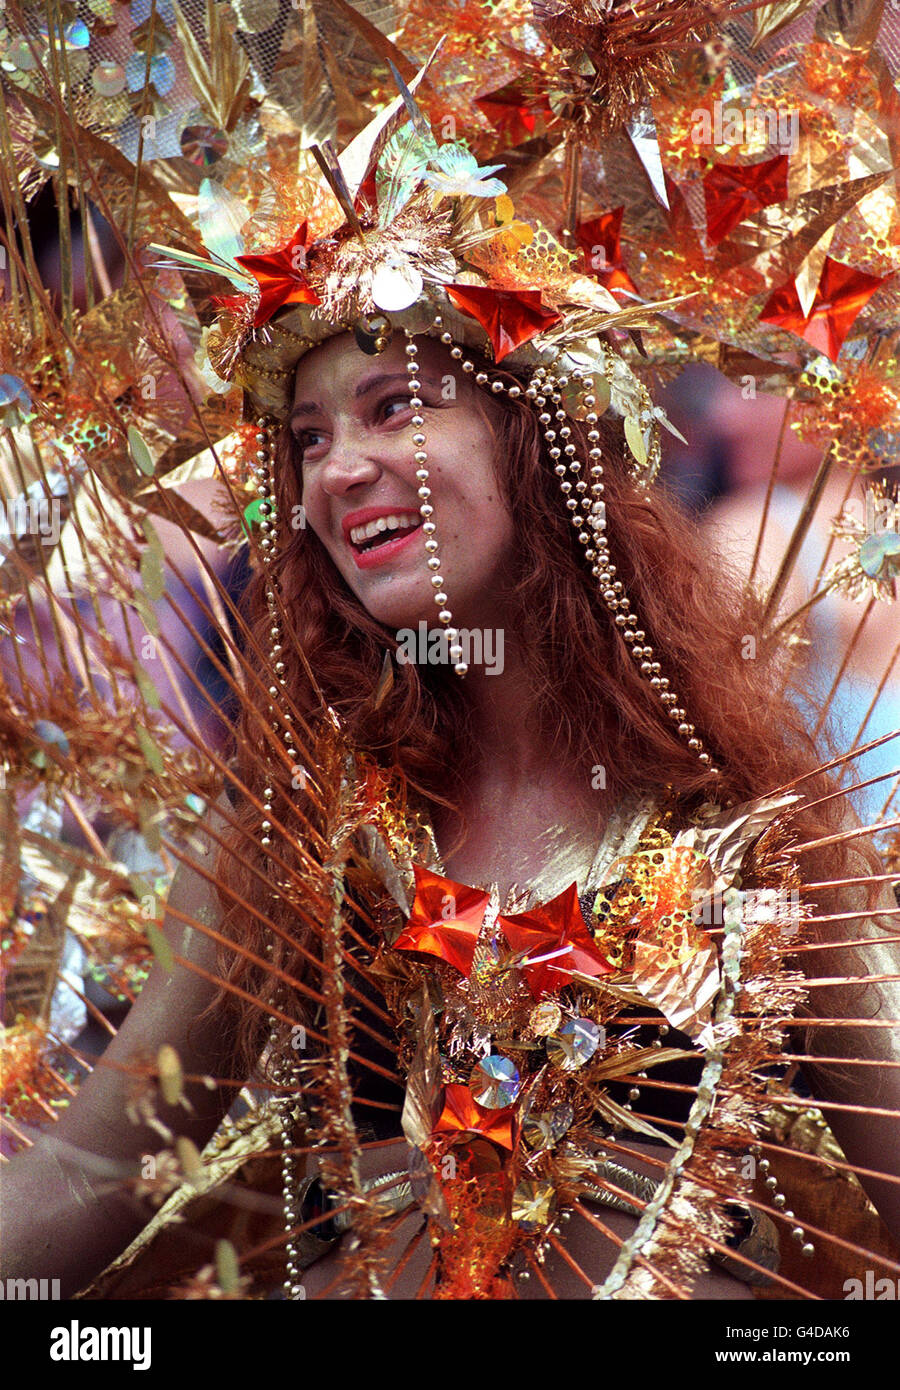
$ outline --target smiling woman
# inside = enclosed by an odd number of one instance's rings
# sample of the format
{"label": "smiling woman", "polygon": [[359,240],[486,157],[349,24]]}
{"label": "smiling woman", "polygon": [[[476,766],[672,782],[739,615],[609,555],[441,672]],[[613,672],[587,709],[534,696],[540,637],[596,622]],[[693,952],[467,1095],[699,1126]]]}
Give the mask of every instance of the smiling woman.
{"label": "smiling woman", "polygon": [[[302,146],[332,119],[294,91],[291,64],[269,53],[273,90],[260,102],[264,31],[232,41],[228,0],[206,8],[204,40],[189,38],[202,6],[182,6],[174,29],[214,126],[191,124],[172,158],[145,156],[145,116],[135,169],[114,149],[115,205],[127,209],[128,290],[80,319],[71,304],[34,334],[27,387],[8,375],[9,475],[80,445],[69,472],[78,492],[53,574],[68,595],[76,539],[96,546],[79,570],[92,600],[105,583],[145,624],[129,660],[45,585],[70,677],[32,701],[18,643],[10,644],[24,701],[2,706],[3,771],[64,800],[81,836],[72,854],[37,860],[31,811],[20,836],[4,782],[1,894],[26,988],[67,923],[155,962],[147,977],[116,976],[134,1007],[77,1092],[56,1061],[34,1082],[52,1018],[11,1082],[45,1121],[64,1092],[71,1105],[4,1173],[4,1273],[101,1295],[434,1299],[840,1297],[869,1267],[900,1271],[900,1055],[895,880],[848,809],[828,731],[811,735],[791,691],[798,621],[739,580],[655,482],[666,421],[647,384],[688,350],[743,362],[747,342],[782,390],[795,389],[770,316],[757,340],[765,273],[746,254],[759,243],[775,267],[782,215],[730,240],[714,216],[716,181],[679,193],[697,151],[634,137],[646,69],[622,61],[644,21],[633,6],[535,6],[522,72],[539,75],[541,33],[567,47],[572,67],[547,63],[547,111],[479,98],[478,152],[453,138],[439,145],[415,94],[456,109],[469,78],[439,94],[376,29],[379,62],[392,51],[401,92],[342,152]],[[165,702],[153,678],[166,576],[151,510],[247,551],[249,577],[238,602],[206,576],[235,713],[227,758],[207,749],[187,701]],[[93,100],[37,101],[26,86],[10,151],[29,150],[45,104],[57,139],[74,111],[92,111],[83,150],[53,166],[60,184],[103,163]],[[670,83],[669,39],[708,24],[709,6],[647,2],[646,72]],[[588,218],[578,191],[607,158],[610,171],[636,149],[639,188],[629,206]],[[94,827],[94,796],[158,854],[159,879],[113,857]],[[51,306],[13,244],[9,321],[20,340]],[[796,199],[787,254],[847,201],[819,185]],[[178,485],[215,466],[229,510],[221,535]],[[520,123],[530,148],[501,184],[486,126],[501,107],[505,142]],[[141,428],[146,342],[186,385],[166,414],[156,377]],[[771,208],[757,166],[739,166],[740,212]],[[354,7],[306,6],[301,32],[350,21]],[[369,99],[373,78],[335,60],[332,72]],[[17,553],[28,603],[45,568]],[[828,165],[859,122],[841,110]],[[108,702],[92,685],[99,652],[110,671]],[[601,53],[598,31],[621,20],[627,33]],[[29,886],[59,876],[53,911]],[[720,64],[717,45],[697,43],[690,60]],[[9,878],[19,859],[34,871],[26,893]],[[875,585],[894,592],[887,549]],[[880,346],[894,333],[895,309],[877,324]],[[700,246],[692,223],[706,205],[708,239]],[[878,260],[865,303],[890,276]],[[881,174],[855,182],[888,198]],[[536,198],[546,226],[520,215]],[[697,310],[698,274],[711,302]]]}
{"label": "smiling woman", "polygon": [[[634,994],[594,980],[636,965],[634,926],[664,933],[733,881],[727,860],[744,856],[743,887],[772,882],[775,859],[747,851],[779,812],[803,843],[832,840],[845,820],[798,715],[763,663],[741,660],[747,633],[760,632],[760,605],[715,569],[693,527],[665,499],[630,480],[620,425],[588,411],[584,421],[561,410],[549,441],[542,378],[497,368],[478,352],[407,334],[372,361],[342,332],[299,359],[291,413],[276,446],[272,501],[275,516],[293,515],[301,498],[308,525],[283,540],[245,600],[260,644],[268,637],[274,590],[291,642],[272,649],[297,719],[322,731],[313,786],[268,761],[245,717],[240,778],[252,796],[236,813],[246,841],[255,820],[251,802],[267,799],[272,823],[317,855],[305,825],[332,839],[323,769],[345,786],[346,764],[329,764],[333,729],[353,755],[365,829],[352,859],[352,1025],[348,1071],[322,1087],[319,1051],[293,1075],[274,1031],[275,1083],[304,1089],[305,1124],[347,1142],[331,1108],[344,1093],[365,1160],[358,1181],[387,1183],[399,1214],[410,1202],[401,1134],[428,1158],[424,1210],[479,1229],[483,1245],[445,1234],[436,1272],[414,1217],[369,1232],[397,1297],[433,1284],[436,1296],[485,1296],[530,1271],[536,1250],[552,1289],[569,1298],[602,1288],[649,1198],[681,1171],[663,1161],[672,1130],[697,1121],[671,1094],[702,1095],[715,1047],[707,1041],[706,1070],[690,1070],[710,1007],[702,998],[720,977],[712,944],[728,921],[721,901],[702,917],[720,930],[691,936],[684,962]],[[273,941],[227,903],[268,898],[259,867],[226,850],[219,865],[224,911],[243,953],[221,955],[228,985],[219,1005],[232,1013],[245,1066],[252,1066],[269,1034],[266,1012],[243,998],[286,1007],[277,978],[298,981],[290,1016],[316,1021],[305,1002],[324,990],[315,937],[296,937],[296,899],[265,906],[282,927]],[[703,1256],[726,1257],[730,1227],[713,1197],[696,1199],[696,1227],[676,1225],[685,1253],[656,1268],[649,1290],[691,1277],[697,1297],[747,1297],[739,1276],[771,1275],[773,1233],[757,1201],[738,1262],[711,1274]],[[627,593],[626,625],[610,620],[576,532],[560,507],[557,436],[588,456],[601,452],[611,600]],[[500,680],[473,666],[463,682],[441,662],[400,660],[398,631],[430,619],[437,596],[439,623],[501,628],[506,659]],[[339,1244],[300,1279],[311,1253],[292,1246],[288,1282],[309,1297],[364,1277],[357,1255],[347,1264]],[[839,1111],[835,1124],[853,1156],[876,1172],[894,1150],[896,1120],[873,1118],[863,1130]],[[811,847],[802,864],[809,879],[843,880],[874,863],[838,837],[827,853]],[[711,771],[651,697],[670,686],[666,671],[717,766]],[[746,928],[785,960],[800,924],[746,911]],[[563,1256],[554,1232],[571,1162],[594,1174],[574,1202]],[[709,847],[684,878],[670,879],[685,845],[717,840],[728,824],[735,847],[723,860]],[[487,1054],[482,1066],[508,1066],[507,1089],[470,1096],[469,1069]],[[855,953],[800,956],[810,974],[856,975]],[[321,1219],[300,1205],[304,1180],[285,1170],[289,1218],[302,1228]],[[717,1149],[715,1187],[743,1191],[738,1168]],[[378,520],[415,518],[422,523],[379,545]],[[819,991],[809,1012],[847,1013],[841,992]],[[872,1047],[848,1030],[824,1055],[850,1056]],[[548,928],[530,949],[516,949],[519,919]],[[894,1185],[874,1185],[884,1217],[898,1220]],[[621,885],[646,874],[644,918]],[[652,659],[638,666],[627,642],[652,633]],[[323,914],[307,879],[301,906],[310,920]],[[822,891],[812,912],[855,905]],[[822,1071],[818,1092],[844,1096],[839,1078]],[[764,795],[800,779],[804,800]],[[592,1214],[591,1201],[626,1201],[621,1213]],[[485,1211],[471,1201],[484,1185],[495,1191]],[[335,1193],[347,1190],[329,1159],[324,1165]],[[761,1034],[754,1032],[747,1060],[759,1067]],[[520,1215],[502,1240],[509,1199]],[[629,1093],[601,1076],[638,1079]],[[841,931],[822,926],[817,939],[839,943]],[[695,975],[708,942],[707,986]],[[809,1060],[824,1049],[811,1026]],[[539,1118],[547,1139],[527,1138]],[[893,1109],[891,1090],[871,1090]],[[268,950],[266,971],[251,964]]]}

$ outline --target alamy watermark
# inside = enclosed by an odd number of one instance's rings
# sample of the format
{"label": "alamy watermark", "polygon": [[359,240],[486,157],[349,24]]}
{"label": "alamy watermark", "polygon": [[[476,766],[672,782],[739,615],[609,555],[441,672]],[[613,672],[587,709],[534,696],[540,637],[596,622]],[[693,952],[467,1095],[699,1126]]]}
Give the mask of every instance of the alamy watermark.
{"label": "alamy watermark", "polygon": [[0,1280],[0,1299],[8,1301],[56,1301],[61,1298],[59,1278],[20,1278],[8,1277]]}
{"label": "alamy watermark", "polygon": [[44,544],[55,545],[59,540],[61,525],[61,498],[23,494],[6,500],[0,508],[0,547],[11,547],[13,538],[21,539],[25,536],[39,536]]}
{"label": "alamy watermark", "polygon": [[777,147],[785,153],[795,153],[799,146],[799,111],[793,108],[786,109],[757,105],[746,106],[727,105],[716,99],[711,112],[708,108],[697,108],[691,114],[691,140],[694,145],[719,146],[745,146],[759,141]]}
{"label": "alamy watermark", "polygon": [[900,1301],[900,1279],[885,1277],[876,1278],[875,1272],[870,1269],[865,1271],[865,1278],[852,1277],[844,1281],[843,1287],[845,1301],[863,1300],[872,1301]]}
{"label": "alamy watermark", "polygon": [[[798,889],[772,888],[747,889],[743,893],[742,919],[755,925],[770,924],[777,925],[782,936],[792,937],[797,934],[805,916]],[[692,894],[693,917],[696,924],[707,926],[722,926],[724,922],[724,896],[720,893],[709,893],[701,889],[693,889]]]}
{"label": "alamy watermark", "polygon": [[82,1324],[74,1318],[67,1326],[58,1326],[51,1329],[49,1353],[50,1359],[57,1362],[100,1361],[130,1361],[134,1370],[142,1371],[151,1368],[151,1328],[147,1326],[110,1326],[96,1327]]}
{"label": "alamy watermark", "polygon": [[[450,644],[445,629],[430,628],[426,620],[421,619],[416,629],[406,628],[398,630],[396,660],[400,664],[443,665],[455,664],[450,657]],[[462,653],[460,660],[469,666],[483,665],[487,674],[502,674],[504,667],[504,629],[474,629],[460,628],[457,634]]]}
{"label": "alamy watermark", "polygon": [[[900,532],[900,497],[895,501],[888,496],[879,495],[872,487],[867,487],[863,503],[862,523],[867,535],[872,536],[888,532]],[[850,498],[844,505],[844,512],[851,515],[857,514],[860,498]]]}

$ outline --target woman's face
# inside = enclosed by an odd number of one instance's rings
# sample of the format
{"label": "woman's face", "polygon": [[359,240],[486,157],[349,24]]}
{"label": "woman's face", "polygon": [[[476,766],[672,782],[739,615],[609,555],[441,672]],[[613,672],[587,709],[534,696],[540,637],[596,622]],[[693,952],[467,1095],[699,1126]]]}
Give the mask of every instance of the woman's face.
{"label": "woman's face", "polygon": [[[393,629],[414,626],[422,619],[439,626],[422,521],[416,464],[404,337],[397,337],[379,357],[364,356],[350,334],[332,337],[299,362],[290,425],[299,450],[305,517],[348,585],[374,619]],[[440,567],[455,627],[503,626],[497,595],[512,573],[515,539],[513,520],[496,484],[492,464],[494,441],[484,411],[500,413],[489,398],[475,405],[483,390],[461,373],[440,345],[422,337],[417,342],[426,463]]]}

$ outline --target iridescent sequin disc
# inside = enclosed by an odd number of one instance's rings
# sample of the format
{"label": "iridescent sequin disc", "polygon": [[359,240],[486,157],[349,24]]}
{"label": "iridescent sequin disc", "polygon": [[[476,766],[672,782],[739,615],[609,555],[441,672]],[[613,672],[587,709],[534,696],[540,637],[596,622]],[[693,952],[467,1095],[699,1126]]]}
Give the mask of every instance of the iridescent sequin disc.
{"label": "iridescent sequin disc", "polygon": [[120,64],[113,62],[102,62],[97,65],[92,75],[92,84],[96,92],[100,95],[110,97],[118,95],[124,91],[126,84],[125,70]]}
{"label": "iridescent sequin disc", "polygon": [[558,1033],[547,1040],[547,1051],[549,1059],[553,1065],[564,1071],[570,1071],[578,1069],[587,1063],[600,1046],[601,1028],[592,1020],[581,1017],[564,1023]]}
{"label": "iridescent sequin disc", "polygon": [[387,312],[404,310],[417,300],[423,289],[423,279],[418,270],[410,263],[404,260],[384,263],[377,268],[372,278],[371,291],[373,301],[381,309]]}
{"label": "iridescent sequin disc", "polygon": [[547,1182],[527,1180],[518,1184],[513,1193],[511,1213],[513,1220],[521,1223],[527,1227],[545,1226],[555,1206],[555,1193],[553,1187]]}
{"label": "iridescent sequin disc", "polygon": [[498,1054],[493,1054],[484,1058],[473,1070],[469,1084],[472,1095],[477,1104],[487,1109],[502,1109],[513,1103],[519,1094],[520,1082],[518,1069],[510,1059]]}
{"label": "iridescent sequin disc", "polygon": [[208,124],[192,124],[185,127],[180,136],[180,143],[182,154],[188,161],[200,167],[208,167],[217,162],[227,153],[229,141],[226,132]]}
{"label": "iridescent sequin disc", "polygon": [[886,531],[867,537],[862,543],[859,553],[859,562],[862,569],[868,577],[889,581],[900,576],[900,535],[895,531]]}
{"label": "iridescent sequin disc", "polygon": [[526,1119],[523,1128],[523,1135],[529,1146],[537,1151],[552,1148],[566,1132],[574,1120],[574,1111],[571,1105],[565,1103],[554,1106],[548,1111],[531,1113]]}
{"label": "iridescent sequin disc", "polygon": [[[160,96],[166,95],[174,86],[176,78],[176,70],[172,60],[165,52],[152,57],[149,66],[149,83],[153,85]],[[147,68],[146,54],[134,53],[128,60],[126,67],[126,78],[129,90],[133,92],[143,90]]]}

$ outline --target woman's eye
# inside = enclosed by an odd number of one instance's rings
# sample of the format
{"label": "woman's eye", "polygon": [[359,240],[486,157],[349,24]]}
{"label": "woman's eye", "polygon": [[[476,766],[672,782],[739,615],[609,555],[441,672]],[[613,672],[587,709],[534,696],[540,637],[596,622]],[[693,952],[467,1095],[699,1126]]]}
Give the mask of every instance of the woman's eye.
{"label": "woman's eye", "polygon": [[409,396],[389,398],[381,406],[382,414],[389,417],[394,414],[399,413],[405,410],[410,410]]}
{"label": "woman's eye", "polygon": [[296,433],[295,437],[300,451],[303,456],[310,452],[321,448],[327,441],[327,436],[323,431],[315,430],[304,430]]}

